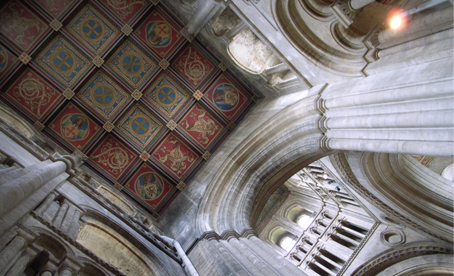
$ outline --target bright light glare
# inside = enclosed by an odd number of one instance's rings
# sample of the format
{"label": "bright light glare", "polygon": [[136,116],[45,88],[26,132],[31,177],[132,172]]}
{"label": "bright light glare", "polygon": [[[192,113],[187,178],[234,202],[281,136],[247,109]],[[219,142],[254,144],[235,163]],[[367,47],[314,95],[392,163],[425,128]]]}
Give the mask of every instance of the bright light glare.
{"label": "bright light glare", "polygon": [[390,23],[390,27],[393,29],[398,29],[402,24],[402,16],[397,14],[398,15],[395,15],[391,18]]}
{"label": "bright light glare", "polygon": [[281,244],[280,242],[282,248],[287,251],[290,251],[293,247],[295,244],[297,242],[289,237],[284,237],[281,242]]}
{"label": "bright light glare", "polygon": [[298,225],[305,229],[306,228],[307,228],[312,221],[313,220],[310,216],[306,215],[303,215],[298,218],[297,223]]}

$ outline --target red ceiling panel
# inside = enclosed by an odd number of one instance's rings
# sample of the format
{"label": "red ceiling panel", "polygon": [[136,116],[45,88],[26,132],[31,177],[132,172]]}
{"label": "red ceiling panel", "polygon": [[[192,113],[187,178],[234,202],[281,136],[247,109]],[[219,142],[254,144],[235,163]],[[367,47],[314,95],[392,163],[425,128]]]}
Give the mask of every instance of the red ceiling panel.
{"label": "red ceiling panel", "polygon": [[[229,64],[201,36],[189,43],[179,32],[184,25],[163,2],[156,5],[144,0],[113,1],[109,0],[75,1],[65,0],[43,1],[12,0],[3,5],[0,11],[0,21],[3,25],[0,29],[0,99],[18,111],[26,119],[69,153],[79,149],[90,158],[85,165],[113,186],[117,182],[124,187],[123,192],[157,217],[179,195],[179,190],[191,184],[192,179],[251,106],[253,96],[260,97],[240,74],[229,69],[221,73],[219,63]],[[54,30],[49,27],[52,17],[62,21],[52,23]],[[64,27],[57,29],[59,22]]]}

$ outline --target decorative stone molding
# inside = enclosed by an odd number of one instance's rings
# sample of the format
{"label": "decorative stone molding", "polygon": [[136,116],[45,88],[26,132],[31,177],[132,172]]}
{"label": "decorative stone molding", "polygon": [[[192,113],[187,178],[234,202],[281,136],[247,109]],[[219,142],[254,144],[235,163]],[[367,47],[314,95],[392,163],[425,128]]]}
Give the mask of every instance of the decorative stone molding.
{"label": "decorative stone molding", "polygon": [[371,276],[375,275],[382,270],[394,264],[407,259],[418,256],[433,254],[452,254],[452,250],[441,246],[429,243],[413,243],[406,245],[397,247],[393,249],[386,251],[378,256],[367,262],[356,270],[352,275],[355,276]]}
{"label": "decorative stone molding", "polygon": [[198,239],[201,240],[205,239],[209,241],[214,240],[218,241],[222,239],[221,236],[219,236],[216,232],[212,231],[207,231],[209,232],[204,232],[200,238]]}
{"label": "decorative stone molding", "polygon": [[314,101],[314,107],[317,112],[321,115],[322,115],[328,110],[326,106],[326,100],[322,98],[323,91],[328,87],[328,84],[325,84],[320,90],[318,93],[318,95]]}
{"label": "decorative stone molding", "polygon": [[118,270],[118,269],[106,262],[91,251],[87,249],[79,243],[78,242],[74,240],[63,231],[59,229],[33,211],[31,213],[32,217],[36,219],[47,227],[52,231],[57,234],[65,241],[78,249],[101,265],[106,269],[116,275],[122,276],[124,274]]}
{"label": "decorative stone molding", "polygon": [[324,135],[328,130],[327,123],[329,119],[324,115],[320,116],[322,117],[317,118],[316,122],[317,126],[317,130],[318,129],[320,133]]}
{"label": "decorative stone molding", "polygon": [[383,244],[387,246],[396,246],[402,244],[404,244],[406,240],[406,236],[404,232],[402,230],[398,229],[387,229],[380,234],[380,239]]}
{"label": "decorative stone molding", "polygon": [[250,228],[246,228],[241,231],[240,236],[244,238],[248,238],[249,239],[250,237],[257,236],[257,235],[254,231],[254,230]]}
{"label": "decorative stone molding", "polygon": [[[157,235],[153,232],[141,222],[135,218],[129,215],[124,211],[116,204],[108,198],[103,195],[88,183],[80,178],[75,177],[68,180],[88,196],[122,221],[127,225],[133,228],[137,232],[161,250],[170,257],[179,263],[181,263],[181,260],[178,256],[175,251],[167,249],[163,242],[159,239]],[[153,219],[159,219],[159,214],[155,213],[153,215]]]}
{"label": "decorative stone molding", "polygon": [[238,239],[241,236],[236,233],[237,232],[232,230],[228,230],[224,232],[221,235],[221,239],[224,240],[228,241],[234,238]]}
{"label": "decorative stone molding", "polygon": [[327,136],[323,135],[318,139],[318,144],[320,149],[326,152],[327,151],[333,150],[329,147],[329,138]]}

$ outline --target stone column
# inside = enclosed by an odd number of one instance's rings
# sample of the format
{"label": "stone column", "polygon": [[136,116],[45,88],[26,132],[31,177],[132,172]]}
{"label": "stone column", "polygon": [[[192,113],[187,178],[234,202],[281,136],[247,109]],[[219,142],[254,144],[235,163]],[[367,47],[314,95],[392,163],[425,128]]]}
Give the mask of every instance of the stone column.
{"label": "stone column", "polygon": [[238,240],[232,237],[229,241],[223,240],[220,241],[224,247],[230,251],[231,253],[238,261],[240,263],[246,268],[249,273],[252,273],[252,275],[261,275],[260,271],[257,269],[256,265],[249,262],[247,256],[245,256],[249,253],[240,250],[238,243]]}
{"label": "stone column", "polygon": [[218,251],[223,258],[228,264],[232,269],[235,274],[240,275],[248,275],[247,271],[242,266],[238,261],[234,259],[228,250],[222,245],[220,241],[214,240],[210,240],[210,242]]}
{"label": "stone column", "polygon": [[0,271],[4,270],[6,267],[12,263],[15,256],[22,250],[25,245],[26,242],[24,238],[20,236],[16,236],[0,253]]}
{"label": "stone column", "polygon": [[221,7],[222,1],[218,0],[200,0],[197,10],[193,15],[190,20],[186,26],[188,34],[195,37],[201,29],[217,12]]}
{"label": "stone column", "polygon": [[69,226],[68,233],[68,234],[71,238],[76,239],[78,235],[80,226],[79,223],[80,218],[82,214],[82,211],[78,209],[76,209],[72,218],[72,220]]}
{"label": "stone column", "polygon": [[[446,67],[438,71],[437,62],[430,67],[415,65],[412,75],[400,70],[380,73],[363,79],[361,84],[354,84],[349,81],[328,87],[322,94],[325,117],[319,121],[319,127],[328,139],[326,144],[329,149],[406,154],[449,157],[453,155],[454,145],[454,136],[452,130],[454,125],[453,84],[453,77],[448,74],[447,69],[452,63],[439,63]],[[392,86],[388,83],[393,79],[397,79]],[[432,73],[427,75],[429,67]]]}
{"label": "stone column", "polygon": [[40,274],[42,276],[52,276],[53,275],[52,272],[48,271],[45,271]]}
{"label": "stone column", "polygon": [[0,187],[0,216],[1,216],[14,207],[20,204],[23,200],[29,196],[35,191],[59,175],[66,171],[66,164],[62,161],[58,161],[48,165],[43,168],[36,171],[33,171],[25,175],[7,183],[1,186]]}
{"label": "stone column", "polygon": [[45,200],[36,210],[36,213],[40,215],[44,213],[50,205],[55,199],[56,198],[56,194],[55,193],[51,193]]}
{"label": "stone column", "polygon": [[27,265],[34,256],[34,255],[36,255],[31,252],[25,251],[22,255],[7,272],[6,275],[10,276],[17,275],[22,275],[21,273],[24,271]]}
{"label": "stone column", "polygon": [[54,226],[60,228],[64,218],[66,214],[69,207],[69,205],[66,200],[65,198],[61,203],[61,204],[56,216],[54,218],[53,222]]}
{"label": "stone column", "polygon": [[68,268],[64,268],[59,274],[59,276],[73,276],[73,274],[72,270],[71,270]]}
{"label": "stone column", "polygon": [[59,159],[52,163],[47,164],[39,169],[33,170],[26,174],[4,184],[0,186],[0,216],[1,216],[18,205],[25,199],[31,195],[37,190],[58,176],[66,171],[68,171],[82,161],[81,156],[65,156],[65,158]]}

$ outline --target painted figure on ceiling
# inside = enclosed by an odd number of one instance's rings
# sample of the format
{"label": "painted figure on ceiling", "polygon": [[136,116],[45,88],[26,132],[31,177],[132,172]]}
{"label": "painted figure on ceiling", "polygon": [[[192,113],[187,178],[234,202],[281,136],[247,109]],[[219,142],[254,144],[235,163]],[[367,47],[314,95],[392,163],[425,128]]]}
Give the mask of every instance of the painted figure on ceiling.
{"label": "painted figure on ceiling", "polygon": [[172,31],[170,26],[165,22],[161,21],[156,21],[158,22],[152,22],[148,24],[146,28],[147,36],[147,40],[152,46],[157,47],[164,47],[168,46],[171,41],[171,33]]}
{"label": "painted figure on ceiling", "polygon": [[66,139],[71,141],[84,140],[88,136],[89,132],[88,124],[88,119],[84,115],[78,114],[66,114],[61,120],[61,132]]}
{"label": "painted figure on ceiling", "polygon": [[136,191],[140,192],[140,196],[145,199],[147,200],[151,200],[155,199],[161,195],[162,191],[162,187],[160,183],[159,184],[160,181],[155,174],[151,173],[145,173],[138,177],[136,181]]}
{"label": "painted figure on ceiling", "polygon": [[222,84],[217,87],[216,88],[213,94],[213,98],[216,105],[216,106],[222,110],[227,111],[232,110],[237,104],[239,100],[239,94],[236,88],[229,84]]}

